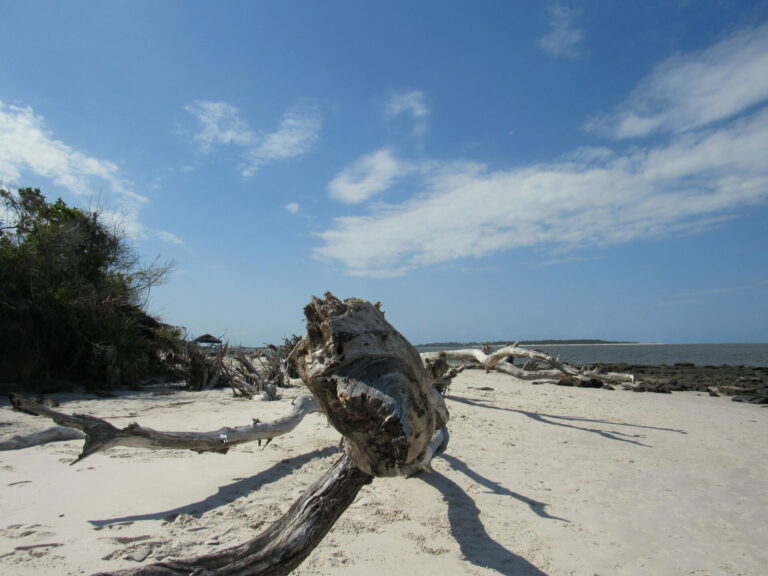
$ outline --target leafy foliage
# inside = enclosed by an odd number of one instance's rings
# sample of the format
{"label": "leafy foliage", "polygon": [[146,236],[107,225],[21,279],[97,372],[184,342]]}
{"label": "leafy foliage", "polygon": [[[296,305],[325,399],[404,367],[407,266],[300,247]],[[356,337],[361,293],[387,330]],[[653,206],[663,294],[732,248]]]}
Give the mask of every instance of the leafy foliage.
{"label": "leafy foliage", "polygon": [[119,232],[103,223],[98,212],[80,210],[61,201],[48,202],[39,189],[24,188],[15,191],[0,189],[0,348],[4,351],[0,363],[0,386],[41,390],[60,387],[63,381],[83,383],[96,388],[137,385],[144,378],[163,369],[163,357],[179,345],[179,331],[160,322],[142,310],[151,287],[161,283],[172,267],[168,264],[141,268],[139,258]]}

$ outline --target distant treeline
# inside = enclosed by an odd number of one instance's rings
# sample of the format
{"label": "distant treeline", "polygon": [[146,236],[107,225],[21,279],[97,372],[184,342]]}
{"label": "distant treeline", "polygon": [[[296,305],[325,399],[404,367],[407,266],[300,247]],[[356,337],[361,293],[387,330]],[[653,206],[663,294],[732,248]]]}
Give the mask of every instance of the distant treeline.
{"label": "distant treeline", "polygon": [[[566,340],[522,340],[516,341],[518,345],[524,346],[539,345],[555,345],[578,344],[636,344],[636,341],[614,341],[595,339],[570,339]],[[441,342],[420,344],[416,347],[442,347],[446,348],[473,347],[481,346],[486,343],[492,346],[503,346],[512,344],[515,341],[491,341],[489,342]]]}

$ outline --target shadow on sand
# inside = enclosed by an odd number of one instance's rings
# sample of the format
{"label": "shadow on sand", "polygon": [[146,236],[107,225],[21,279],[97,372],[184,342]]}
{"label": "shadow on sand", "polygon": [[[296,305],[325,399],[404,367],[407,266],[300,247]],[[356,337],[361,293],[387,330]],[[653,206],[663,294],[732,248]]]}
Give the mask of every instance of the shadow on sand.
{"label": "shadow on sand", "polygon": [[537,413],[513,408],[502,408],[473,399],[450,396],[450,400],[477,407],[519,413],[537,422],[584,431],[594,433],[608,439],[625,442],[644,447],[652,447],[632,438],[643,438],[643,434],[627,434],[613,430],[608,431],[595,427],[583,427],[566,423],[562,421],[580,422],[614,426],[623,426],[632,428],[653,430],[683,434],[688,434],[684,430],[640,425],[604,420]]}
{"label": "shadow on sand", "polygon": [[[435,473],[427,474],[421,473],[418,477],[441,493],[448,506],[448,514],[452,533],[459,545],[462,553],[466,560],[477,566],[494,570],[506,576],[547,576],[547,574],[522,557],[512,553],[492,538],[487,532],[480,518],[480,510],[473,499],[457,484],[445,476]],[[450,455],[442,454],[441,457],[447,461],[452,468],[463,473],[476,482],[498,494],[511,496],[529,505],[532,511],[541,517],[556,520],[564,520],[550,515],[544,510],[545,504],[515,493],[473,471],[460,460]]]}
{"label": "shadow on sand", "polygon": [[204,513],[215,509],[259,489],[264,486],[278,481],[288,474],[300,468],[311,460],[322,457],[330,456],[339,453],[339,448],[334,446],[312,451],[306,454],[282,460],[269,468],[251,477],[237,479],[232,483],[218,488],[217,492],[200,501],[184,505],[173,509],[136,515],[100,520],[90,520],[89,523],[94,526],[103,526],[113,524],[150,520],[172,519],[181,514],[189,514],[198,517]]}

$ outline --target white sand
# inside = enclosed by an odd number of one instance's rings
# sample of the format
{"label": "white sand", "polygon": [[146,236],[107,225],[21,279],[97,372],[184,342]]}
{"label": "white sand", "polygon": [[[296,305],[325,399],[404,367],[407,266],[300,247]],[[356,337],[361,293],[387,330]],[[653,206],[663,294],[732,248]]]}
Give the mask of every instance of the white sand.
{"label": "white sand", "polygon": [[[454,381],[449,402],[451,441],[446,455],[433,461],[436,474],[409,479],[378,479],[363,489],[356,501],[295,574],[346,576],[390,573],[449,576],[470,574],[614,576],[633,575],[763,575],[768,562],[768,410],[689,392],[665,395],[530,385],[501,374],[467,371]],[[279,438],[263,450],[254,444],[234,448],[227,456],[117,448],[69,467],[83,441],[71,441],[0,454],[0,573],[10,575],[85,574],[131,566],[169,556],[203,554],[247,540],[286,510],[295,497],[337,459],[338,435],[319,413],[307,417],[292,434]],[[122,427],[133,420],[160,430],[212,430],[221,426],[247,424],[253,416],[265,421],[287,412],[287,403],[235,400],[225,391],[157,396],[145,393],[95,400],[60,395],[62,411],[92,413]],[[5,401],[0,406],[0,438],[48,426],[44,420],[12,412]]]}

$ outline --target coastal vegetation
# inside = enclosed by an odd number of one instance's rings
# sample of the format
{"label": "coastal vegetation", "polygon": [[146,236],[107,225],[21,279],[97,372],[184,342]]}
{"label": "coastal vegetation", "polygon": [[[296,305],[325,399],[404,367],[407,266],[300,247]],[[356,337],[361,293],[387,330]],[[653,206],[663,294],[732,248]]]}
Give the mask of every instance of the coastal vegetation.
{"label": "coastal vegetation", "polygon": [[168,371],[169,360],[180,347],[182,333],[179,328],[165,324],[146,312],[145,307],[151,289],[165,281],[173,263],[143,265],[119,228],[107,224],[100,213],[70,206],[60,199],[50,202],[39,189],[23,188],[14,191],[0,188],[0,348],[3,352],[0,362],[0,388],[42,392],[59,389],[75,383],[90,388],[135,387],[144,379]]}

